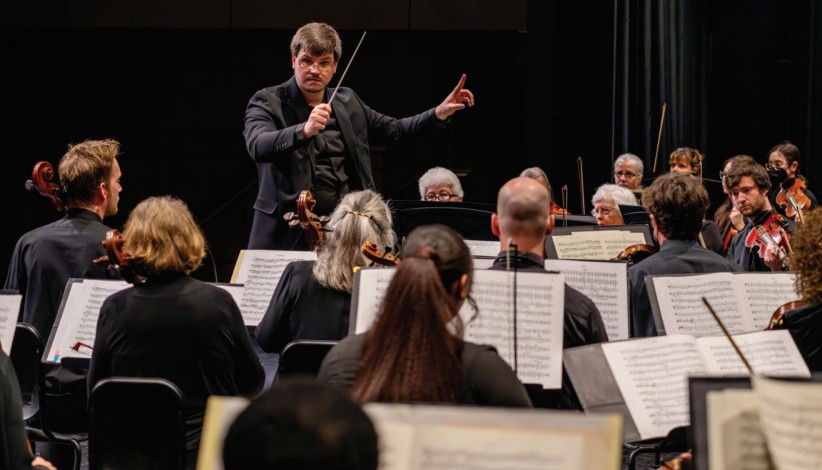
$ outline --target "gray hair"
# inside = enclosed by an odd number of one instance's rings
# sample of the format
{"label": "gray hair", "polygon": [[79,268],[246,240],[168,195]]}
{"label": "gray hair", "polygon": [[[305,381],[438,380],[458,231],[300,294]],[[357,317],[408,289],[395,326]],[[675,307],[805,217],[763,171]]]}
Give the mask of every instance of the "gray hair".
{"label": "gray hair", "polygon": [[393,221],[390,210],[379,194],[370,190],[348,193],[340,202],[330,217],[328,226],[331,230],[313,268],[313,273],[318,282],[324,287],[352,293],[353,283],[353,267],[369,265],[369,261],[362,253],[362,246],[365,241],[372,241],[380,247],[393,247],[396,243],[396,236],[392,228]]}
{"label": "gray hair", "polygon": [[604,184],[598,187],[592,199],[592,205],[601,200],[610,199],[616,205],[618,211],[618,205],[640,205],[632,191],[628,189],[615,184]]}
{"label": "gray hair", "polygon": [[428,170],[419,180],[419,189],[421,200],[425,200],[425,196],[427,189],[431,186],[441,184],[449,185],[453,194],[458,197],[463,197],[464,193],[460,182],[457,176],[452,171],[442,167],[435,167]]}
{"label": "gray hair", "polygon": [[644,171],[644,165],[642,160],[637,155],[630,153],[624,153],[617,158],[614,163],[615,167],[619,163],[626,163],[633,164],[636,168],[637,173],[641,176]]}

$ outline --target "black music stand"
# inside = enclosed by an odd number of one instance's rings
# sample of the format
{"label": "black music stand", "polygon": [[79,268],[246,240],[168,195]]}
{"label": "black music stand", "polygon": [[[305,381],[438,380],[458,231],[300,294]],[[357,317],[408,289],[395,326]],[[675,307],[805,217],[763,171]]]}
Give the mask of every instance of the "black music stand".
{"label": "black music stand", "polygon": [[465,239],[487,241],[495,241],[499,239],[491,232],[491,216],[496,210],[495,205],[483,203],[420,201],[412,200],[393,200],[388,202],[394,219],[394,230],[400,240],[407,235],[415,228],[422,225],[439,224],[445,225],[459,232]]}

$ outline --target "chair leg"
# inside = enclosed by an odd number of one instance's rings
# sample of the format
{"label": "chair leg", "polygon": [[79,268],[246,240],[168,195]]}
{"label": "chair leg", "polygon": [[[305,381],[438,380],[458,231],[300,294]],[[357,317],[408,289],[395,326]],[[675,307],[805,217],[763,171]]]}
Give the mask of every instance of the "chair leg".
{"label": "chair leg", "polygon": [[82,450],[80,445],[78,441],[72,438],[70,441],[74,451],[74,461],[73,470],[81,470]]}

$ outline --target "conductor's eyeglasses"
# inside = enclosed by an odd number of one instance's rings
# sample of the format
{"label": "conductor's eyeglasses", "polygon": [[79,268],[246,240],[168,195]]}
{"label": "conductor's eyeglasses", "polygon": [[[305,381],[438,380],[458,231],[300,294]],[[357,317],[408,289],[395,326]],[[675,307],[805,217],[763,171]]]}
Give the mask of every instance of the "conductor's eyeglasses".
{"label": "conductor's eyeglasses", "polygon": [[448,192],[443,191],[439,193],[428,193],[424,196],[426,201],[448,201],[457,196]]}
{"label": "conductor's eyeglasses", "polygon": [[328,60],[324,60],[316,63],[305,57],[304,57],[300,59],[299,58],[298,63],[301,69],[310,69],[316,67],[318,71],[324,73],[330,71],[334,65],[334,62]]}

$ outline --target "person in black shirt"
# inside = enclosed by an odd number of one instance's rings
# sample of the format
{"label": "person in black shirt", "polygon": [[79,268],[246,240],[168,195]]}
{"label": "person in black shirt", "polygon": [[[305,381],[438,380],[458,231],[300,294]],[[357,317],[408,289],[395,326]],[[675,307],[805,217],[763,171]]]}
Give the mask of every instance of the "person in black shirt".
{"label": "person in black shirt", "polygon": [[[792,188],[792,196],[795,197],[796,186],[801,186],[803,195],[807,198],[805,205],[799,208],[801,214],[817,206],[817,200],[814,194],[807,186],[807,180],[800,173],[800,152],[798,147],[793,143],[786,141],[772,147],[769,152],[766,167],[771,180],[772,189],[769,193],[769,199],[773,208],[781,215],[786,216],[787,205],[777,205],[777,197],[781,192],[785,192]],[[802,217],[793,216],[792,220],[800,222]]]}

